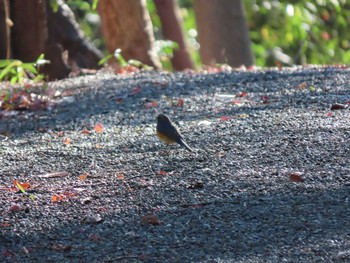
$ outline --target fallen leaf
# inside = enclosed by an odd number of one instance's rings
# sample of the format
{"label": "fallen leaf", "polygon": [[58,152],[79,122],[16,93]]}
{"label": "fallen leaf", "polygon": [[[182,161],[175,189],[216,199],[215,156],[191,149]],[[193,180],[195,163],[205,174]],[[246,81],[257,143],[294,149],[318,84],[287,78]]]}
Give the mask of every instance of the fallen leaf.
{"label": "fallen leaf", "polygon": [[49,173],[38,175],[37,176],[37,177],[42,178],[49,178],[64,177],[68,176],[70,174],[67,172],[64,171],[60,172],[55,172]]}
{"label": "fallen leaf", "polygon": [[25,183],[20,182],[16,180],[12,180],[12,182],[16,188],[17,187],[19,190],[26,190],[30,188],[31,186],[30,184],[25,182]]}
{"label": "fallen leaf", "polygon": [[269,97],[266,95],[262,95],[264,96],[261,96],[262,103],[264,104],[268,104],[269,102]]}
{"label": "fallen leaf", "polygon": [[64,197],[61,195],[55,194],[51,197],[51,201],[54,203],[57,203],[62,201]]}
{"label": "fallen leaf", "polygon": [[306,88],[307,84],[306,82],[304,82],[300,83],[297,87],[298,89],[302,89]]}
{"label": "fallen leaf", "polygon": [[96,241],[100,240],[100,237],[96,234],[93,233],[89,235],[88,239],[92,241]]}
{"label": "fallen leaf", "polygon": [[159,106],[158,105],[157,101],[152,101],[154,102],[148,102],[144,104],[144,107],[147,109],[155,107]]}
{"label": "fallen leaf", "polygon": [[51,247],[52,250],[57,251],[61,251],[59,252],[65,251],[69,251],[73,248],[72,247],[71,245],[57,244],[53,244]]}
{"label": "fallen leaf", "polygon": [[79,175],[79,180],[83,181],[83,180],[87,179],[88,175],[89,174],[83,174]]}
{"label": "fallen leaf", "polygon": [[64,132],[63,131],[59,131],[58,133],[57,131],[57,136],[62,137],[64,136]]}
{"label": "fallen leaf", "polygon": [[3,256],[6,257],[11,257],[16,255],[11,251],[7,249],[5,249],[2,253]]}
{"label": "fallen leaf", "polygon": [[86,135],[91,134],[91,130],[90,132],[87,128],[84,128],[81,132],[81,134],[85,134]]}
{"label": "fallen leaf", "polygon": [[290,174],[289,175],[289,180],[293,182],[302,182],[305,180],[301,177],[301,173],[295,172]]}
{"label": "fallen leaf", "polygon": [[222,116],[220,119],[220,121],[227,121],[231,119],[231,117],[227,116]]}
{"label": "fallen leaf", "polygon": [[120,173],[118,174],[116,174],[117,179],[119,180],[123,180],[125,178],[124,174]]}
{"label": "fallen leaf", "polygon": [[101,123],[97,123],[94,127],[95,132],[98,133],[103,133],[104,129],[103,125]]}
{"label": "fallen leaf", "polygon": [[159,174],[164,176],[168,175],[168,172],[163,170],[161,170],[160,169]]}
{"label": "fallen leaf", "polygon": [[9,209],[10,212],[20,211],[21,210],[21,206],[19,205],[12,205]]}
{"label": "fallen leaf", "polygon": [[247,92],[243,91],[239,93],[235,96],[239,97],[243,97],[247,96]]}
{"label": "fallen leaf", "polygon": [[70,145],[71,143],[71,139],[67,137],[68,138],[64,138],[63,141],[63,143],[66,145]]}
{"label": "fallen leaf", "polygon": [[140,92],[141,91],[141,87],[139,86],[135,87],[130,93],[132,95],[134,95]]}
{"label": "fallen leaf", "polygon": [[336,103],[332,105],[330,109],[333,110],[347,109],[346,108],[350,105],[344,104]]}
{"label": "fallen leaf", "polygon": [[335,114],[330,112],[326,114],[326,117],[333,117],[334,115]]}
{"label": "fallen leaf", "polygon": [[124,98],[120,98],[122,97],[118,98],[117,97],[116,102],[121,103],[124,101]]}
{"label": "fallen leaf", "polygon": [[185,99],[181,98],[179,99],[178,100],[177,107],[183,107],[184,105],[184,100]]}
{"label": "fallen leaf", "polygon": [[160,225],[161,223],[160,221],[156,216],[152,215],[145,215],[145,216],[141,218],[141,225]]}
{"label": "fallen leaf", "polygon": [[232,104],[235,105],[242,105],[245,103],[243,101],[239,99],[236,99],[232,101]]}
{"label": "fallen leaf", "polygon": [[7,222],[4,222],[0,223],[0,225],[1,229],[3,227],[8,227],[13,226],[9,223]]}

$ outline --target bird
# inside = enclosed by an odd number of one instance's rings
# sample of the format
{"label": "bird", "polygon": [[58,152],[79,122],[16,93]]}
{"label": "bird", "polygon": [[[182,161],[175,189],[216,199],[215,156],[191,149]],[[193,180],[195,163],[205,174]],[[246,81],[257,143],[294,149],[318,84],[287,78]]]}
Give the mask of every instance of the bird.
{"label": "bird", "polygon": [[167,144],[172,144],[177,143],[183,147],[187,150],[191,152],[193,152],[193,151],[184,140],[181,134],[180,133],[172,123],[170,119],[165,115],[160,113],[157,117],[157,121],[156,132],[159,139]]}

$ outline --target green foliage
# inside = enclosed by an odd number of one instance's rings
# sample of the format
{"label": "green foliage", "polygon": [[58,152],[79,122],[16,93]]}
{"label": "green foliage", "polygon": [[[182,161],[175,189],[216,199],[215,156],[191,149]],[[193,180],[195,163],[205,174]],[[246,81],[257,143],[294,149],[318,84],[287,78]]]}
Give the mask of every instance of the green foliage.
{"label": "green foliage", "polygon": [[98,62],[98,66],[99,64],[100,66],[105,64],[109,61],[113,59],[115,59],[117,62],[121,67],[132,66],[138,68],[140,68],[147,69],[152,68],[147,65],[137,60],[130,60],[126,61],[124,57],[123,57],[121,53],[123,51],[120,49],[116,49],[114,53],[113,54],[109,54],[107,55]]}
{"label": "green foliage", "polygon": [[25,79],[32,79],[35,81],[39,81],[43,79],[45,75],[38,73],[38,69],[41,65],[49,63],[49,61],[44,59],[44,54],[41,54],[38,59],[34,62],[30,63],[25,63],[19,60],[0,60],[0,81],[9,80],[12,84],[19,83],[23,83]]}
{"label": "green foliage", "polygon": [[[287,65],[298,64],[334,64],[341,63],[350,64],[350,2],[345,0],[286,1],[288,0],[244,0],[247,22],[252,42],[252,49],[258,66],[275,66],[277,62]],[[80,0],[66,1],[77,16],[79,22],[83,29],[99,49],[105,53],[102,38],[99,34],[95,24],[87,19],[93,15],[97,15],[96,10],[97,0],[84,1]],[[191,55],[197,66],[201,65],[199,56],[196,24],[193,6],[193,0],[178,0],[184,24],[184,29],[189,45]],[[161,46],[163,39],[160,28],[161,24],[153,0],[147,0],[147,5],[153,25],[156,40],[160,42],[155,45]],[[157,49],[160,55],[166,55],[161,61],[165,69],[171,70],[169,59],[176,46]]]}
{"label": "green foliage", "polygon": [[256,57],[256,64],[260,66],[274,66],[276,61],[280,61],[281,55],[287,55],[290,59],[290,64],[325,64],[350,63],[350,56],[349,52],[350,44],[350,32],[349,28],[350,20],[350,2],[343,0],[336,0],[328,1],[324,0],[310,1],[290,1],[282,0],[278,1],[254,0],[246,0],[245,3],[246,16],[253,45],[253,50]]}

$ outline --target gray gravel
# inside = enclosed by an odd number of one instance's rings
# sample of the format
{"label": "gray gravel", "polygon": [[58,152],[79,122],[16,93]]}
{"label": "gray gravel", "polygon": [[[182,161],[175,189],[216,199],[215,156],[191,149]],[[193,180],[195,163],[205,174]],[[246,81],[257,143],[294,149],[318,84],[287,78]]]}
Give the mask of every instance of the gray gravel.
{"label": "gray gravel", "polygon": [[[330,110],[334,103],[350,104],[350,70],[337,68],[297,69],[283,71],[227,72],[211,74],[143,72],[129,77],[100,72],[95,76],[87,76],[49,83],[48,88],[58,96],[47,111],[23,111],[0,119],[0,227],[0,262],[350,262],[350,108]],[[188,144],[196,150],[191,154],[178,146],[164,146],[154,135],[155,118],[158,113],[165,113],[178,125]],[[31,187],[24,193],[12,189],[12,179],[30,183]],[[101,122],[105,130],[101,134],[94,132],[94,125]],[[62,197],[61,202],[52,202],[52,195]],[[289,180],[291,175],[304,181],[296,182]],[[184,99],[184,106],[177,106],[179,99]],[[81,134],[86,127],[92,134]],[[55,176],[47,173],[61,172]]]}

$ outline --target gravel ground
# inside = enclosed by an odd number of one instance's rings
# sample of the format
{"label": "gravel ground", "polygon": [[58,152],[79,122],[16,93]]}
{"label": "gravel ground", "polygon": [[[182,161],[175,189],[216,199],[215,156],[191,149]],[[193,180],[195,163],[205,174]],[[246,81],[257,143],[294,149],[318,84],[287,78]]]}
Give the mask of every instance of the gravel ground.
{"label": "gravel ground", "polygon": [[[130,77],[117,76],[101,72],[95,76],[87,76],[49,83],[49,89],[62,93],[46,111],[23,111],[13,116],[0,118],[0,133],[9,137],[2,136],[0,142],[0,262],[350,262],[350,108],[331,110],[333,104],[350,102],[350,73],[349,69],[319,68],[315,69],[274,70],[251,72],[226,72],[210,74],[144,72]],[[165,146],[155,137],[155,118],[158,113],[165,113],[179,126],[186,141],[196,152],[189,153],[177,145]],[[13,187],[12,180],[29,183],[30,187],[23,193]],[[102,133],[95,132],[96,123],[101,123],[104,129]],[[81,132],[85,128],[92,133]]]}

